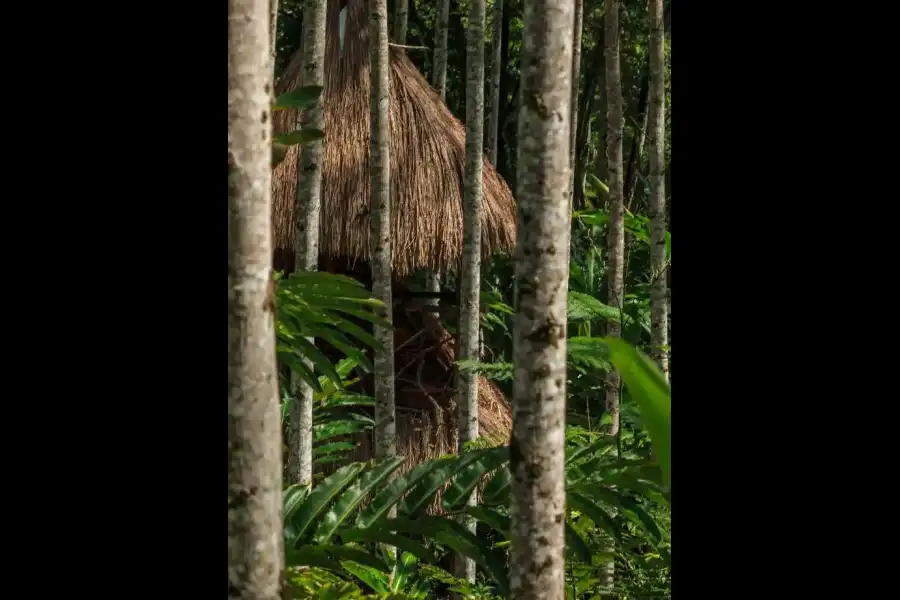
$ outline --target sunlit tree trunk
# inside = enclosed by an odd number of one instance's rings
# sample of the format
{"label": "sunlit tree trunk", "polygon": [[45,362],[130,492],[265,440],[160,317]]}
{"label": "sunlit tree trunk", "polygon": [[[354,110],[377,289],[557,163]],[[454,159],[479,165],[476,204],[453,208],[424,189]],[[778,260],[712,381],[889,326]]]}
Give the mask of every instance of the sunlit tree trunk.
{"label": "sunlit tree trunk", "polygon": [[229,179],[228,202],[228,494],[228,597],[235,600],[279,600],[283,555],[281,433],[275,348],[274,307],[271,273],[272,247],[271,164],[271,106],[272,80],[270,34],[270,5],[268,0],[228,0],[228,144]]}
{"label": "sunlit tree trunk", "polygon": [[650,0],[650,34],[649,57],[650,64],[649,133],[651,240],[651,352],[668,380],[668,306],[665,235],[666,231],[665,168],[665,38],[663,19],[663,0]]}
{"label": "sunlit tree trunk", "polygon": [[491,51],[490,88],[488,103],[490,110],[486,135],[486,150],[489,159],[493,165],[497,166],[498,133],[499,125],[500,93],[502,62],[502,48],[505,41],[502,34],[504,4],[503,0],[495,0],[493,14]]}
{"label": "sunlit tree trunk", "polygon": [[[387,5],[385,0],[372,0],[370,34],[371,48],[371,256],[374,294],[385,305],[377,311],[382,318],[392,321],[390,201],[389,63]],[[396,439],[393,334],[393,330],[375,325],[374,330],[376,339],[383,348],[375,352],[375,442],[377,458],[393,457],[396,453]]]}
{"label": "sunlit tree trunk", "polygon": [[510,447],[512,480],[511,501],[511,549],[510,562],[512,597],[518,600],[563,600],[565,596],[564,555],[565,492],[564,469],[566,400],[566,311],[568,284],[567,250],[570,234],[570,120],[574,0],[535,0],[525,3],[522,57],[522,102],[518,138],[520,143],[517,194],[518,229],[516,253],[517,308],[514,323],[513,433]]}
{"label": "sunlit tree trunk", "polygon": [[446,81],[448,54],[448,44],[449,12],[450,0],[438,0],[436,11],[434,62],[433,84],[434,88],[438,91],[442,100],[446,100]]}
{"label": "sunlit tree trunk", "polygon": [[[323,145],[321,140],[305,143],[298,162],[296,210],[295,263],[297,270],[316,271],[318,267]],[[296,400],[289,405],[288,454],[288,482],[310,485],[312,480],[313,414],[313,389],[296,373],[292,373],[292,386]],[[303,45],[304,61],[303,86],[324,86],[324,68],[326,13],[326,0],[309,0],[304,8],[303,21]],[[324,117],[320,99],[311,107],[298,115],[297,129],[309,127],[324,130]],[[312,372],[312,362],[305,360],[307,366]]]}
{"label": "sunlit tree trunk", "polygon": [[[460,282],[459,359],[464,360],[479,360],[481,247],[481,226],[483,195],[482,189],[484,122],[484,52],[485,0],[470,0],[467,33],[466,132],[466,156],[464,190],[464,241]],[[457,371],[458,379],[457,405],[459,412],[459,453],[462,454],[465,443],[477,439],[479,433],[478,398],[478,378],[472,371]],[[460,555],[456,555],[457,576],[475,583],[475,561]],[[474,534],[476,521],[467,517],[465,524]],[[469,506],[477,503],[474,491],[469,500]]]}

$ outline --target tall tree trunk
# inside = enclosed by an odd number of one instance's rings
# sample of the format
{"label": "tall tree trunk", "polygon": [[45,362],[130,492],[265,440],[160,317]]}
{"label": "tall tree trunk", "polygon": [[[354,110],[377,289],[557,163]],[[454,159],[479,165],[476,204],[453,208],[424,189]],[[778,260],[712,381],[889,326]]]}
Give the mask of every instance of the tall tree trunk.
{"label": "tall tree trunk", "polygon": [[[608,305],[623,309],[624,289],[624,221],[623,198],[623,157],[622,144],[623,124],[619,43],[619,0],[606,0],[605,52],[607,107],[607,137],[606,154],[609,176],[609,227],[607,243]],[[610,435],[617,435],[619,428],[619,374],[612,370],[607,380],[607,408],[612,418]],[[621,322],[613,320],[609,322],[607,334],[612,337],[621,337]]]}
{"label": "tall tree trunk", "polygon": [[[371,154],[371,254],[374,295],[384,303],[378,310],[379,316],[392,322],[391,256],[390,213],[390,192],[389,63],[387,9],[386,0],[373,0],[371,19]],[[382,348],[375,352],[375,442],[377,459],[396,456],[396,433],[395,408],[393,330],[375,325],[374,336]]]}
{"label": "tall tree trunk", "polygon": [[[575,0],[574,15],[572,65],[571,123],[570,128],[570,168],[573,182],[571,187],[570,200],[570,212],[573,207],[575,184],[575,167],[577,151],[578,111],[578,97],[580,77],[581,44],[582,38],[583,12],[583,0]],[[585,117],[589,120],[589,115]]]}
{"label": "tall tree trunk", "polygon": [[665,174],[665,38],[663,19],[663,0],[650,0],[650,42],[649,46],[650,82],[649,122],[649,165],[651,233],[651,354],[660,366],[663,373],[668,381],[668,309],[665,236],[666,230]]}
{"label": "tall tree trunk", "polygon": [[[608,196],[609,224],[607,243],[607,287],[608,305],[624,309],[624,217],[623,194],[623,154],[622,145],[623,123],[619,45],[619,0],[606,0],[605,27],[605,51],[607,110],[607,138],[606,151],[609,192]],[[611,417],[610,435],[618,436],[620,427],[619,401],[620,397],[620,375],[613,369],[606,378],[606,408]],[[614,563],[610,562],[601,574],[601,585],[613,585],[614,573]],[[621,337],[622,329],[620,320],[612,320],[608,322],[607,335],[611,337]]]}
{"label": "tall tree trunk", "polygon": [[[629,158],[625,172],[624,189],[624,200],[627,211],[633,210],[633,201],[638,175],[641,168],[643,153],[643,148],[646,140],[649,114],[647,107],[650,96],[650,84],[652,66],[648,60],[643,73],[639,95],[639,103],[637,109],[638,129],[633,137]],[[663,31],[668,31],[670,24],[670,11],[667,6],[663,18]],[[650,0],[651,3],[656,0]]]}
{"label": "tall tree trunk", "polygon": [[448,53],[448,45],[449,13],[450,0],[439,0],[436,12],[434,63],[433,85],[439,93],[442,100],[446,102],[446,84]]}
{"label": "tall tree trunk", "polygon": [[[316,271],[318,267],[323,147],[323,142],[319,140],[304,144],[298,160],[295,237],[295,264],[297,270]],[[289,406],[287,483],[312,485],[313,411],[313,390],[296,372],[291,373],[292,390],[296,399]],[[308,0],[304,8],[302,28],[303,75],[302,86],[324,86],[324,67],[326,16],[326,0]],[[320,130],[324,129],[324,117],[320,99],[311,107],[298,115],[297,128],[313,127]],[[304,359],[307,368],[312,371],[312,362]]]}
{"label": "tall tree trunk", "polygon": [[497,167],[498,136],[500,112],[500,88],[502,68],[502,48],[504,43],[503,32],[503,17],[504,7],[503,0],[495,0],[492,21],[491,64],[490,73],[491,79],[489,101],[490,110],[487,133],[486,146],[488,157],[492,164]]}
{"label": "tall tree trunk", "polygon": [[[467,33],[466,132],[466,157],[464,191],[464,244],[461,268],[459,334],[459,356],[461,360],[475,360],[479,359],[481,248],[481,225],[483,197],[482,185],[484,126],[484,52],[485,0],[470,0]],[[471,371],[457,371],[459,384],[457,402],[459,413],[459,454],[463,453],[465,443],[477,439],[479,433],[478,396],[478,377]],[[475,582],[475,561],[457,554],[457,577],[465,579],[471,583]],[[475,520],[465,517],[465,527],[475,533]],[[468,500],[469,506],[477,504],[474,490]]]}
{"label": "tall tree trunk", "polygon": [[513,431],[510,447],[512,477],[510,563],[512,596],[518,600],[561,600],[565,598],[564,552],[565,494],[564,467],[566,400],[566,310],[568,287],[567,249],[570,236],[570,126],[574,0],[535,0],[525,3],[523,42],[521,112],[519,123],[519,160],[517,196],[518,228],[515,265],[517,305],[514,324],[514,369]]}
{"label": "tall tree trunk", "polygon": [[[578,97],[580,77],[580,67],[583,12],[583,0],[575,0],[574,10],[572,61],[572,82],[570,106],[569,155],[570,182],[569,189],[569,213],[573,213],[575,193],[576,181],[575,174],[578,109]],[[571,258],[571,245],[566,247],[567,266]]]}
{"label": "tall tree trunk", "polygon": [[408,20],[409,11],[408,6],[408,0],[395,0],[394,31],[394,43],[401,45],[405,45],[407,40]]}
{"label": "tall tree trunk", "polygon": [[625,174],[623,188],[623,196],[625,206],[630,212],[633,208],[633,202],[637,179],[642,160],[648,122],[648,113],[647,108],[649,92],[650,65],[647,64],[642,77],[636,116],[636,129],[633,136],[627,165],[625,169]]}
{"label": "tall tree trunk", "polygon": [[598,89],[605,94],[605,66],[603,60],[605,53],[605,38],[604,25],[596,32],[596,43],[595,47],[586,63],[585,79],[580,108],[578,112],[583,117],[577,122],[576,157],[575,176],[576,180],[574,202],[574,208],[579,209],[584,206],[583,184],[589,161],[589,144],[591,136],[591,120],[594,110],[595,97]]}
{"label": "tall tree trunk", "polygon": [[271,96],[273,83],[270,44],[270,3],[266,0],[228,0],[228,155],[229,167],[228,222],[228,526],[229,545],[228,597],[235,600],[279,600],[283,565],[281,429],[276,367],[272,268],[271,143]]}

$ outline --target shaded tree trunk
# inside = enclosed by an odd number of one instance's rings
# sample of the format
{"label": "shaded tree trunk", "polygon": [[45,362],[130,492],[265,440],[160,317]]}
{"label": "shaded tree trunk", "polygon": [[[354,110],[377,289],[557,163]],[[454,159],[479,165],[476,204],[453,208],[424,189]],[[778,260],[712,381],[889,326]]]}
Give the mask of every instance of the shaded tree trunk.
{"label": "shaded tree trunk", "polygon": [[[605,54],[607,109],[606,153],[608,173],[608,200],[609,222],[607,244],[607,304],[622,310],[624,302],[624,229],[623,180],[623,152],[622,148],[623,118],[619,45],[619,0],[606,0],[605,27]],[[619,402],[620,398],[620,375],[612,369],[606,377],[606,410],[611,415],[610,435],[618,436],[620,428]],[[614,562],[609,562],[601,572],[601,585],[612,586],[614,578]],[[607,325],[607,336],[621,338],[622,330],[621,321],[611,319]]]}
{"label": "shaded tree trunk", "polygon": [[665,30],[663,20],[663,0],[650,0],[650,26],[649,62],[650,68],[649,134],[651,242],[651,353],[668,381],[668,306],[665,235],[666,231],[666,210],[664,174],[665,166]]}
{"label": "shaded tree trunk", "polygon": [[405,45],[407,40],[408,18],[409,11],[408,6],[408,0],[395,0],[394,31],[394,42],[401,45]]}
{"label": "shaded tree trunk", "polygon": [[490,110],[486,140],[486,150],[490,161],[497,168],[498,135],[500,112],[500,90],[502,67],[502,49],[505,39],[503,35],[503,0],[495,0],[492,21],[491,65],[490,72],[491,76],[489,102]]}
{"label": "shaded tree trunk", "polygon": [[[483,197],[482,187],[484,124],[484,52],[485,0],[470,0],[467,32],[466,129],[466,156],[464,190],[464,245],[461,265],[459,335],[459,356],[461,360],[475,360],[479,359],[481,250],[481,225]],[[458,381],[457,402],[459,413],[459,453],[463,454],[465,443],[477,439],[479,433],[478,398],[478,376],[471,371],[457,371]],[[457,554],[457,577],[475,583],[475,562]],[[475,520],[464,517],[465,527],[475,533]],[[477,504],[474,490],[468,500],[469,506]]]}
{"label": "shaded tree trunk", "polygon": [[604,26],[601,26],[596,34],[597,39],[595,47],[586,63],[585,81],[578,113],[582,116],[577,125],[575,179],[579,183],[575,184],[574,209],[584,208],[584,201],[583,184],[590,158],[589,153],[589,146],[591,135],[591,120],[594,110],[595,98],[598,90],[605,94],[605,66],[604,62],[605,40]]}
{"label": "shaded tree trunk", "polygon": [[510,447],[512,482],[511,505],[511,546],[510,563],[512,596],[518,600],[563,600],[565,596],[564,555],[565,491],[564,470],[566,398],[566,306],[568,287],[567,251],[570,234],[570,128],[574,0],[535,0],[525,3],[519,136],[519,160],[517,195],[518,228],[516,252],[516,310],[514,321],[513,431]]}
{"label": "shaded tree trunk", "polygon": [[[606,154],[609,177],[609,226],[607,242],[608,305],[623,309],[624,289],[624,222],[623,199],[623,160],[622,141],[623,123],[619,45],[619,0],[606,0],[605,31],[606,50],[605,55],[607,103],[607,137]],[[617,435],[619,428],[619,374],[612,370],[607,380],[607,408],[612,418],[610,435]],[[611,320],[608,325],[607,335],[621,338],[621,325],[619,321]]]}
{"label": "shaded tree trunk", "polygon": [[266,0],[228,0],[228,144],[229,179],[228,202],[228,537],[228,597],[235,600],[280,600],[283,557],[281,430],[275,349],[274,296],[272,274],[271,127],[272,64],[270,34],[270,3]]}
{"label": "shaded tree trunk", "polygon": [[643,148],[645,143],[648,120],[647,106],[649,91],[649,64],[647,64],[642,77],[637,110],[637,118],[636,129],[633,136],[627,165],[625,172],[623,191],[624,205],[630,212],[633,208],[633,201],[636,185],[637,177],[643,157]]}
{"label": "shaded tree trunk", "polygon": [[[392,322],[392,299],[390,213],[390,185],[389,70],[388,29],[386,0],[373,0],[371,20],[371,166],[371,253],[373,285],[373,293],[384,305],[376,311],[383,318]],[[375,352],[374,368],[375,372],[375,442],[376,458],[394,457],[396,453],[396,433],[393,334],[391,329],[375,325],[374,336],[383,349]]]}
{"label": "shaded tree trunk", "polygon": [[449,12],[450,0],[439,0],[436,11],[434,66],[433,86],[439,93],[442,100],[446,101],[446,85],[448,54],[448,44]]}
{"label": "shaded tree trunk", "polygon": [[[649,115],[647,107],[650,95],[651,64],[648,60],[642,77],[637,110],[638,128],[633,137],[624,180],[624,200],[627,210],[633,210],[633,201],[637,180],[641,167],[643,156],[643,150],[647,134],[648,121]],[[663,20],[665,31],[669,26],[670,12],[667,7]]]}
{"label": "shaded tree trunk", "polygon": [[[575,187],[581,184],[576,181],[575,174],[578,110],[578,98],[580,75],[580,67],[583,12],[583,0],[575,0],[574,11],[572,58],[572,82],[570,106],[570,114],[569,163],[570,175],[569,198],[569,209],[570,216],[574,207]],[[567,245],[566,250],[567,266],[571,258],[571,245]]]}
{"label": "shaded tree trunk", "polygon": [[[295,268],[314,272],[318,268],[323,148],[323,142],[318,140],[304,144],[298,163],[297,180],[295,239]],[[313,389],[295,372],[291,373],[292,390],[295,400],[289,406],[288,433],[288,459],[287,478],[289,484],[301,483],[307,485],[312,483],[313,413]],[[324,86],[324,66],[326,22],[326,0],[309,0],[304,7],[302,45],[304,71],[302,86]],[[299,114],[297,128],[311,127],[321,130],[325,128],[323,110],[319,99],[313,106]],[[307,369],[314,370],[311,361],[304,359]]]}

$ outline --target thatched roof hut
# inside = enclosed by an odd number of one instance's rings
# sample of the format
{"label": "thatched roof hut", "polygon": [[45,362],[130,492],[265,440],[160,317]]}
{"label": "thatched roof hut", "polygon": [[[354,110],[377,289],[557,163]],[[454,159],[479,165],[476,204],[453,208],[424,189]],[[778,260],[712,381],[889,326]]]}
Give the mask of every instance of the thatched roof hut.
{"label": "thatched roof hut", "polygon": [[[393,272],[401,277],[421,268],[456,271],[463,244],[462,186],[465,160],[465,130],[402,50],[391,47],[390,96]],[[370,46],[369,41],[370,3],[365,0],[348,1],[342,50],[339,33],[340,2],[329,2],[327,16],[325,86],[323,97],[325,130],[320,247],[323,256],[365,261],[369,258]],[[512,192],[491,163],[485,159],[483,174],[484,206],[482,247],[486,257],[495,252],[510,250],[515,243],[516,213]],[[273,174],[275,268],[293,270],[294,213],[299,149],[294,145]],[[278,81],[277,93],[282,94],[301,85],[302,61],[299,49]],[[294,130],[297,122],[297,110],[275,113],[274,128],[279,133]]]}
{"label": "thatched roof hut", "polygon": [[[390,58],[391,181],[393,273],[398,287],[403,277],[422,268],[444,271],[457,271],[463,244],[462,186],[465,160],[465,130],[402,50],[392,48]],[[369,36],[370,6],[368,0],[348,0],[342,49],[339,33],[340,2],[328,2],[324,100],[325,131],[320,239],[320,268],[334,272],[348,272],[368,284],[370,176],[369,172],[370,116],[370,57]],[[453,339],[434,315],[394,305],[399,452],[417,461],[455,451],[446,423],[456,421],[451,408],[454,391],[452,377],[454,356]],[[516,213],[512,193],[489,161],[484,160],[484,206],[482,247],[486,257],[495,252],[510,250],[515,242]],[[275,269],[293,271],[294,214],[299,149],[294,145],[273,174]],[[511,430],[511,409],[498,388],[488,380],[480,378],[481,434],[505,443]],[[301,50],[296,51],[277,84],[278,95],[302,85]],[[276,134],[296,129],[298,115],[294,109],[276,113],[274,123]],[[369,442],[361,437],[357,457],[369,457]]]}

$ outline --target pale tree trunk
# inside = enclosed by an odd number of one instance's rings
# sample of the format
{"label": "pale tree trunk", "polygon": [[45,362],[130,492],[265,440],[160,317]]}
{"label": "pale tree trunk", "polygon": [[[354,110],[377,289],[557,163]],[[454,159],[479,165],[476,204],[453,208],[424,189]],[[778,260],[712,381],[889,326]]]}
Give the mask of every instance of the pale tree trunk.
{"label": "pale tree trunk", "polygon": [[[466,131],[466,157],[464,191],[464,245],[462,257],[460,282],[459,351],[459,360],[477,360],[480,356],[480,317],[481,225],[483,197],[482,189],[484,124],[484,36],[486,8],[484,0],[470,0],[467,31]],[[459,413],[459,454],[463,453],[465,443],[477,439],[479,433],[478,396],[478,377],[471,371],[457,371],[458,382],[457,401]],[[457,554],[457,577],[465,579],[471,583],[475,582],[475,561]],[[475,534],[475,520],[464,518],[465,526]],[[474,491],[467,501],[469,505],[476,505],[476,495]]]}
{"label": "pale tree trunk", "polygon": [[502,36],[503,13],[504,7],[503,0],[495,0],[493,13],[491,54],[490,83],[490,94],[488,100],[490,110],[486,135],[486,149],[489,161],[497,168],[497,153],[499,120],[502,47],[505,42]]}
{"label": "pale tree trunk", "polygon": [[663,20],[663,0],[650,0],[650,22],[651,28],[649,50],[650,69],[649,132],[651,242],[651,353],[668,381],[668,309],[665,236],[666,228],[665,184],[664,180],[665,162],[665,36]]}
{"label": "pale tree trunk", "polygon": [[270,48],[273,73],[274,75],[274,67],[277,56],[277,19],[279,8],[279,0],[270,0]]}
{"label": "pale tree trunk", "polygon": [[[388,27],[386,0],[373,0],[371,18],[371,98],[371,213],[370,224],[371,260],[374,295],[384,303],[377,313],[384,319],[392,322],[390,207],[390,177],[389,76]],[[396,456],[396,435],[394,379],[393,330],[375,325],[374,336],[381,346],[375,353],[375,437],[376,459]]]}
{"label": "pale tree trunk", "polygon": [[401,45],[406,45],[408,25],[408,0],[395,0],[394,29],[394,43]]}
{"label": "pale tree trunk", "polygon": [[449,12],[450,0],[438,0],[436,13],[434,63],[433,84],[434,88],[439,92],[441,100],[446,100],[446,79],[448,55],[448,42]]}
{"label": "pale tree trunk", "polygon": [[268,0],[228,0],[228,157],[229,165],[228,230],[228,528],[229,544],[228,597],[237,600],[279,600],[283,563],[281,432],[275,347],[274,308],[271,272],[272,249],[271,164],[271,100],[272,78],[270,44],[270,6]]}
{"label": "pale tree trunk", "polygon": [[[624,227],[623,184],[623,154],[622,145],[623,119],[619,46],[619,0],[606,0],[605,31],[605,51],[607,110],[607,140],[606,151],[609,192],[608,196],[609,224],[607,243],[607,273],[608,305],[624,310]],[[610,436],[618,436],[620,428],[620,375],[613,369],[606,378],[606,408],[611,417]],[[610,561],[601,572],[600,583],[606,586],[613,586],[615,563]],[[607,336],[620,338],[622,333],[621,320],[609,320],[607,331]]]}
{"label": "pale tree trunk", "polygon": [[518,140],[520,144],[517,195],[518,228],[515,264],[518,300],[514,324],[513,432],[510,447],[512,476],[510,565],[512,596],[518,600],[563,600],[565,596],[564,555],[565,491],[564,466],[566,402],[566,312],[568,285],[567,251],[570,235],[570,120],[574,0],[535,0],[525,3],[522,57],[522,101]]}
{"label": "pale tree trunk", "polygon": [[[298,160],[295,237],[295,268],[299,270],[316,271],[318,267],[323,145],[321,140],[305,143]],[[313,411],[313,389],[296,373],[291,374],[293,392],[296,399],[289,405],[288,454],[288,483],[312,484]],[[304,8],[302,38],[304,59],[303,86],[324,86],[324,68],[326,13],[326,0],[308,0]],[[311,107],[300,114],[296,128],[309,127],[324,130],[324,117],[320,99]],[[312,362],[304,359],[306,366],[312,371]]]}

